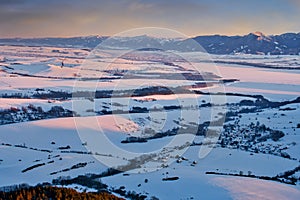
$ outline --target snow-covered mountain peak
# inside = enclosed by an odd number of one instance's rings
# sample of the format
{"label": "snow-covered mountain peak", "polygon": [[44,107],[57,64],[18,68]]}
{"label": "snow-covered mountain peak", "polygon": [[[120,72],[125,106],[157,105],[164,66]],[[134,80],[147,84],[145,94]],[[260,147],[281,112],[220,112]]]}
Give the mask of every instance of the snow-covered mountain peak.
{"label": "snow-covered mountain peak", "polygon": [[259,31],[254,32],[252,34],[256,36],[257,36],[257,40],[260,40],[271,41],[271,38],[268,36],[267,36],[263,33]]}

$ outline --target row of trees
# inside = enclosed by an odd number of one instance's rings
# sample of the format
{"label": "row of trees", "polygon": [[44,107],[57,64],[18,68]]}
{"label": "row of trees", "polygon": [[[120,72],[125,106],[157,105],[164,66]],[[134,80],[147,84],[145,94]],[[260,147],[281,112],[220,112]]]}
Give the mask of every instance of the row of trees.
{"label": "row of trees", "polygon": [[104,200],[118,200],[122,199],[106,192],[96,193],[77,192],[76,190],[68,188],[64,188],[48,186],[36,186],[38,187],[23,188],[15,191],[5,192],[0,192],[0,200],[22,200],[26,199],[31,200],[31,199],[42,200],[49,200],[53,199],[58,200],[87,200],[91,199]]}
{"label": "row of trees", "polygon": [[20,108],[12,107],[11,108],[0,111],[0,125],[5,124],[13,123],[36,120],[53,118],[66,117],[72,117],[75,113],[60,106],[52,106],[50,110],[46,111],[43,110],[42,107],[38,106],[37,107],[31,104],[27,105],[29,106],[24,106]]}

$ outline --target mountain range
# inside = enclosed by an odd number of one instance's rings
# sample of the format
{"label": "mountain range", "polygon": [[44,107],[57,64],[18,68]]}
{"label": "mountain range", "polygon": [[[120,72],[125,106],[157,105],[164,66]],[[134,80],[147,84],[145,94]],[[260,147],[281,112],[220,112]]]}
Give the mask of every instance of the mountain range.
{"label": "mountain range", "polygon": [[256,32],[241,36],[229,36],[217,35],[199,36],[187,39],[173,38],[156,38],[145,35],[130,37],[114,37],[107,40],[110,37],[102,36],[72,37],[68,38],[8,38],[0,39],[0,45],[13,45],[36,46],[48,46],[71,47],[76,47],[92,49],[104,41],[105,41],[106,47],[115,48],[122,48],[139,49],[142,45],[143,50],[152,49],[174,50],[179,51],[206,51],[211,54],[248,54],[293,55],[300,55],[300,33],[286,33],[279,35],[270,35],[268,36],[260,32]]}
{"label": "mountain range", "polygon": [[217,54],[234,54],[238,53],[257,54],[265,54],[278,55],[282,54],[287,55],[295,55],[300,53],[300,33],[287,33],[279,35],[275,35],[267,36],[260,32],[256,32],[243,36],[223,36],[219,35],[207,36],[200,36],[192,38],[204,47],[208,53]]}

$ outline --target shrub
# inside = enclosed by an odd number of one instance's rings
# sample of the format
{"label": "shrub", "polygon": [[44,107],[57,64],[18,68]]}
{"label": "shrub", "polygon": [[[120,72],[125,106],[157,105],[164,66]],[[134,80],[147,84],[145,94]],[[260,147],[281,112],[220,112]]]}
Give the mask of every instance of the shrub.
{"label": "shrub", "polygon": [[274,141],[278,141],[282,136],[283,138],[284,134],[282,131],[275,130],[270,133],[271,139]]}

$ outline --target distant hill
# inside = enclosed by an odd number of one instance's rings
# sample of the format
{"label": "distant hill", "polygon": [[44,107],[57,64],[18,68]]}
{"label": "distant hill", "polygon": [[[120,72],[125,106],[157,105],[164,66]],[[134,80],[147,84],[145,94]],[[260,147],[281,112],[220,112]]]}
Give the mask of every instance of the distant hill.
{"label": "distant hill", "polygon": [[[279,35],[273,35],[267,36],[260,32],[256,32],[241,36],[224,36],[220,35],[198,36],[193,38],[182,40],[184,39],[178,39],[155,38],[144,35],[133,37],[120,37],[111,39],[108,46],[114,48],[129,48],[134,49],[142,47],[143,50],[148,49],[156,49],[184,51],[202,51],[204,50],[211,54],[254,54],[287,55],[300,55],[300,33],[286,33]],[[0,45],[7,45],[5,44],[14,45],[37,46],[50,46],[67,47],[94,48],[108,38],[103,36],[90,36],[86,37],[56,38],[33,38],[29,39],[23,38],[0,39]],[[195,45],[194,41],[201,45],[203,49],[196,45]]]}
{"label": "distant hill", "polygon": [[282,54],[287,55],[298,55],[300,52],[300,33],[287,33],[279,35],[275,35],[267,36],[260,32],[256,32],[243,36],[223,36],[219,35],[205,36],[200,36],[193,38],[196,41],[209,53],[214,54],[233,54],[237,53],[258,54],[265,54],[278,55]]}
{"label": "distant hill", "polygon": [[80,37],[60,38],[10,38],[0,39],[0,44],[4,45],[8,44],[9,45],[14,45],[33,46],[47,46],[68,47],[76,47],[89,48],[93,48],[97,46],[100,43],[108,37],[102,36],[89,36],[87,37]]}

